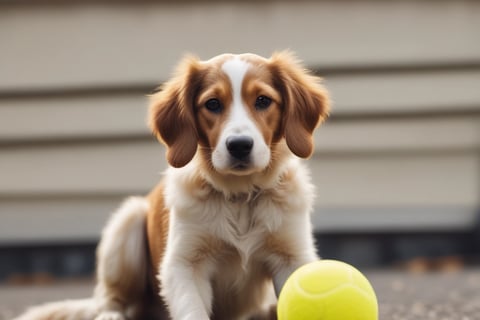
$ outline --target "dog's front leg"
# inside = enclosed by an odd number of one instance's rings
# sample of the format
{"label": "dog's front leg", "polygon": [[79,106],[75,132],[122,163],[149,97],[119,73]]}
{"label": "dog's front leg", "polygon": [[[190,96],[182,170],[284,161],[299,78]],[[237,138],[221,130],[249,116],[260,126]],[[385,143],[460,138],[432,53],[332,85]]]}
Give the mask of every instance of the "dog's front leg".
{"label": "dog's front leg", "polygon": [[[289,277],[295,270],[304,265],[319,260],[313,241],[313,237],[309,236],[299,237],[296,240],[292,238],[288,240],[288,234],[284,232],[283,236],[287,239],[287,243],[291,244],[290,251],[282,252],[282,254],[274,255],[276,257],[273,269],[273,282],[276,295],[278,297],[282,288]],[[305,230],[305,232],[298,234],[309,235],[309,230]]]}
{"label": "dog's front leg", "polygon": [[205,253],[200,237],[196,237],[192,230],[178,230],[181,228],[175,228],[178,229],[169,234],[167,249],[162,264],[161,262],[159,278],[161,287],[161,294],[168,307],[171,316],[173,320],[208,320],[211,314],[212,304],[212,289],[210,281],[210,263],[209,258]]}

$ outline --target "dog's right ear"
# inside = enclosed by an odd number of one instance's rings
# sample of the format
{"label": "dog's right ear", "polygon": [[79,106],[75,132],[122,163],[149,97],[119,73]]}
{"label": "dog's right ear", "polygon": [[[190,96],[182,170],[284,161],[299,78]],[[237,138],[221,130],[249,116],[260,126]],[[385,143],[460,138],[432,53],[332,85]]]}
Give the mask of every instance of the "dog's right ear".
{"label": "dog's right ear", "polygon": [[198,137],[195,123],[194,112],[194,99],[195,93],[198,89],[200,84],[201,62],[195,57],[191,56],[187,56],[180,63],[173,78],[160,87],[160,91],[152,95],[149,109],[148,122],[150,128],[159,140],[167,146],[167,160],[170,165],[177,168],[182,167],[192,160],[196,152]]}

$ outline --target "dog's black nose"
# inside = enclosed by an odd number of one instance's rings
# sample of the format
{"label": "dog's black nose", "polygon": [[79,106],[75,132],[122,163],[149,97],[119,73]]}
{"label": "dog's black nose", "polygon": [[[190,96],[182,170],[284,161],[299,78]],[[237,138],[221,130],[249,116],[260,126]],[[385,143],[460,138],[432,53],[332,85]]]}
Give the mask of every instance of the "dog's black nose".
{"label": "dog's black nose", "polygon": [[252,138],[247,136],[232,136],[227,138],[226,143],[227,148],[231,156],[237,159],[242,160],[249,155],[253,147],[254,142]]}

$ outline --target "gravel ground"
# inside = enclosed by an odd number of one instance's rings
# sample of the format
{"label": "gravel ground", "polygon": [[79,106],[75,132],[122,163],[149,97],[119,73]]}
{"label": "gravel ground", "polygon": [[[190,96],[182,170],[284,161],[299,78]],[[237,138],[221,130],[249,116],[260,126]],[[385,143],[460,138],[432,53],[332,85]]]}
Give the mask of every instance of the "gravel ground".
{"label": "gravel ground", "polygon": [[[371,281],[377,293],[380,307],[380,320],[480,320],[480,269],[468,269],[459,272],[443,273],[427,273],[417,274],[395,271],[372,271],[365,273]],[[29,305],[55,300],[86,297],[90,295],[93,285],[91,281],[59,283],[50,285],[34,286],[0,286],[0,320],[11,319]]]}
{"label": "gravel ground", "polygon": [[392,272],[375,272],[367,274],[375,289],[378,297],[380,309],[380,319],[385,320],[480,320],[480,269],[471,269],[452,273],[437,273],[415,274]]}

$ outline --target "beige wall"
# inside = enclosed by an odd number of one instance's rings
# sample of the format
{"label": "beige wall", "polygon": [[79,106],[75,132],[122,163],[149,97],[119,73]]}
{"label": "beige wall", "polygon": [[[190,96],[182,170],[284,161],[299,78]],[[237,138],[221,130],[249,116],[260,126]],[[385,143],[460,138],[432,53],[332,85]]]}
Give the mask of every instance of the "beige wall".
{"label": "beige wall", "polygon": [[0,243],[57,239],[67,241],[96,238],[106,218],[125,195],[145,193],[156,183],[165,164],[163,150],[150,136],[144,124],[146,101],[145,95],[168,77],[174,64],[185,51],[193,52],[204,58],[223,52],[254,52],[267,55],[275,49],[292,48],[311,67],[324,75],[335,102],[332,119],[316,133],[317,152],[310,161],[318,194],[314,223],[320,231],[436,228],[467,228],[480,208],[480,5],[478,1],[447,1],[270,1],[86,2],[68,2],[61,5],[0,3]]}

